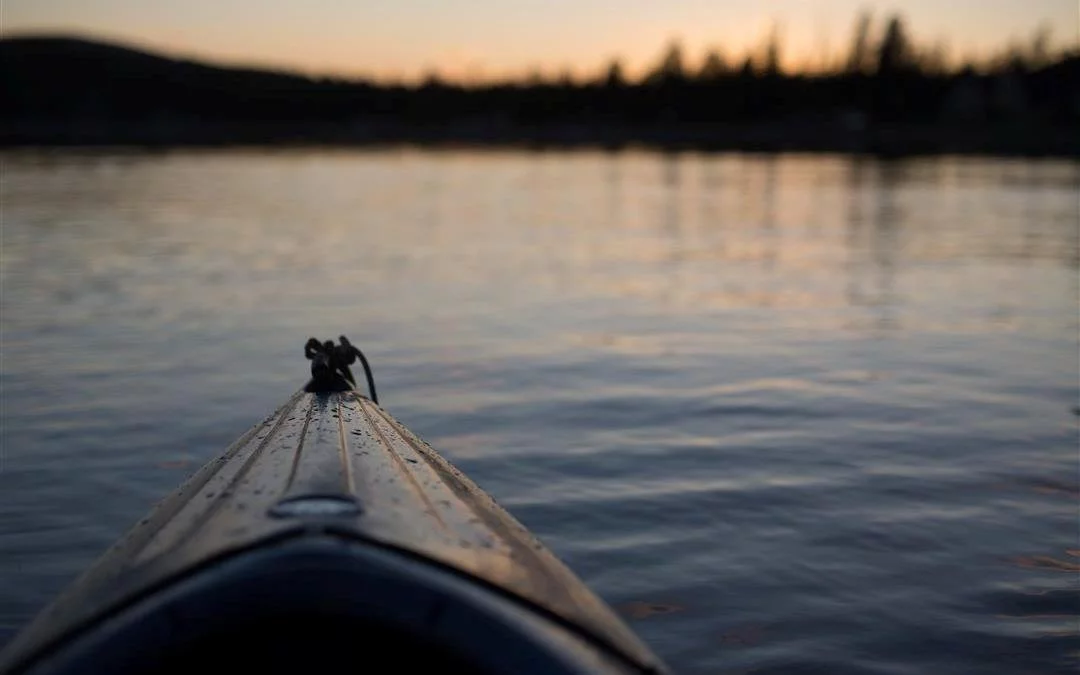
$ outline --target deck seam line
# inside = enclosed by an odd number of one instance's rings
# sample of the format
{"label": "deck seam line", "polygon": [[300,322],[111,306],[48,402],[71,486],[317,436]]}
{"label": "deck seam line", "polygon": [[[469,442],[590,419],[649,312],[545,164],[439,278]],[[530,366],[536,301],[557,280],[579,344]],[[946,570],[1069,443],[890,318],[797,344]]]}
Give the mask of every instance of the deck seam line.
{"label": "deck seam line", "polygon": [[396,451],[376,423],[372,415],[368,412],[366,403],[357,397],[360,402],[360,409],[377,435],[381,443],[400,468],[420,498],[428,507],[431,513],[445,532],[450,530],[441,515],[401,456]]}

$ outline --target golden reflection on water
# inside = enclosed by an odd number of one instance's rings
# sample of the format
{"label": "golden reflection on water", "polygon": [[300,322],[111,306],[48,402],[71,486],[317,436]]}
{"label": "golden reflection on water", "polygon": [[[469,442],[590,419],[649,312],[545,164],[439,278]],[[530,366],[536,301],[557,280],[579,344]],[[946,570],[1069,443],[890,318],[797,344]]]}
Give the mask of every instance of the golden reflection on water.
{"label": "golden reflection on water", "polygon": [[[594,290],[614,296],[667,303],[674,307],[700,311],[748,308],[897,307],[910,295],[937,295],[936,266],[965,259],[999,261],[1043,259],[1075,265],[1075,236],[1070,220],[1080,212],[1076,207],[1041,204],[1036,195],[1013,198],[994,189],[1013,180],[1010,166],[973,199],[968,171],[978,171],[961,159],[878,161],[829,157],[720,157],[674,154],[651,164],[632,154],[608,158],[606,219],[577,218],[561,240],[569,266]],[[1026,296],[1009,288],[1014,279],[1008,268],[984,271],[971,281],[984,289],[993,286],[1002,295],[997,311],[963,330],[1010,322],[1013,307]],[[1046,180],[1080,184],[1080,171],[1067,163],[1048,173]],[[1026,230],[1005,224],[1001,214],[1025,212]],[[897,316],[882,316],[881,327],[896,327]],[[604,274],[587,275],[589,269],[603,268]],[[957,192],[941,191],[941,180]],[[1020,166],[1015,171],[1025,175],[1032,170]],[[609,269],[615,260],[621,269]]]}
{"label": "golden reflection on water", "polygon": [[[921,328],[963,320],[960,332],[1014,327],[1017,306],[1031,300],[1032,290],[1010,266],[1011,261],[1049,261],[1076,267],[1079,206],[1062,203],[1061,185],[1080,187],[1080,164],[982,163],[958,158],[878,160],[832,156],[707,155],[692,153],[599,152],[535,154],[494,152],[389,150],[377,152],[287,152],[104,157],[17,175],[3,186],[9,202],[33,203],[63,195],[69,209],[92,219],[72,257],[85,284],[56,289],[61,296],[99,287],[106,294],[134,276],[124,292],[141,293],[148,305],[166,295],[196,293],[199,307],[256,307],[268,279],[308,277],[310,284],[342,289],[351,285],[407,298],[448,283],[512,292],[524,300],[589,295],[655,304],[672,312],[697,314],[737,309],[863,309],[862,319],[819,311],[813,320],[841,329],[898,330],[914,319],[903,314],[904,305],[929,299],[941,312],[920,315]],[[139,279],[146,260],[187,269],[189,288],[158,288]],[[985,303],[992,290],[995,305],[983,315],[956,317],[949,303]],[[967,261],[982,263],[967,277],[938,273]],[[128,217],[106,224],[93,223],[119,203]],[[21,246],[5,252],[5,266],[19,267]],[[33,164],[34,155],[15,155],[16,160]]]}

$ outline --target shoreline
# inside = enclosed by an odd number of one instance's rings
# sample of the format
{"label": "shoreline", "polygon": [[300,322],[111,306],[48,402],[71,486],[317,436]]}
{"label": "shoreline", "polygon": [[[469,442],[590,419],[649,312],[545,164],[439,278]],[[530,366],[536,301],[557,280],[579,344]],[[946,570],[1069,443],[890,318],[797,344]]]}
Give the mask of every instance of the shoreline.
{"label": "shoreline", "polygon": [[874,128],[859,132],[829,127],[784,127],[775,125],[654,128],[547,127],[506,129],[451,126],[436,129],[395,127],[356,128],[237,124],[165,129],[152,125],[132,125],[120,130],[109,124],[63,128],[28,128],[10,124],[0,132],[0,149],[37,148],[45,149],[126,147],[151,149],[245,147],[364,147],[475,148],[536,150],[581,149],[615,151],[635,149],[666,151],[852,154],[894,156],[945,155],[1080,158],[1080,133],[1073,129],[1056,128],[900,126]]}

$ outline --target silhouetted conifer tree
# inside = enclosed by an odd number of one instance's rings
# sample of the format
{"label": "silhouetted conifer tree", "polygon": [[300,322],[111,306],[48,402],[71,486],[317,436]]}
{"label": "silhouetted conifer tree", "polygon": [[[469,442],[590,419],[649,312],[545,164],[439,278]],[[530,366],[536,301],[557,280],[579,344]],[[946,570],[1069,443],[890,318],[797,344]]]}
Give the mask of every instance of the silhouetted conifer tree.
{"label": "silhouetted conifer tree", "polygon": [[708,82],[718,80],[730,74],[730,67],[720,52],[716,49],[713,49],[708,52],[698,73],[698,79]]}
{"label": "silhouetted conifer tree", "polygon": [[851,74],[864,73],[870,70],[871,62],[870,31],[872,18],[870,12],[863,12],[857,19],[847,60],[846,71]]}
{"label": "silhouetted conifer tree", "polygon": [[755,68],[752,56],[747,56],[744,61],[739,71],[740,78],[747,80],[754,78],[755,74]]}
{"label": "silhouetted conifer tree", "polygon": [[1040,68],[1046,65],[1050,60],[1050,51],[1049,47],[1051,35],[1051,27],[1047,24],[1042,24],[1036,31],[1031,42],[1029,54],[1027,56],[1028,65],[1032,68]]}
{"label": "silhouetted conifer tree", "polygon": [[779,27],[774,24],[767,39],[764,51],[762,72],[769,77],[775,77],[779,75],[781,68],[781,47]]}
{"label": "silhouetted conifer tree", "polygon": [[626,81],[621,62],[617,59],[613,59],[609,65],[604,80],[605,86],[613,88],[621,87],[625,85]]}
{"label": "silhouetted conifer tree", "polygon": [[888,22],[878,50],[877,74],[881,76],[891,76],[911,69],[913,65],[911,57],[911,46],[902,19],[898,16],[893,16]]}
{"label": "silhouetted conifer tree", "polygon": [[671,42],[658,64],[646,77],[646,82],[653,84],[674,83],[685,81],[686,77],[683,50],[680,42],[676,40]]}

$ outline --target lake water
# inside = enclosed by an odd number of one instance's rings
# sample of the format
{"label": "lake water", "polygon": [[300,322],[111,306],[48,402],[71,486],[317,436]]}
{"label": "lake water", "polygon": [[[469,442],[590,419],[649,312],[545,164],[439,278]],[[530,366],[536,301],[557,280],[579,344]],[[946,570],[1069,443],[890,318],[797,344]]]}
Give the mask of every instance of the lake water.
{"label": "lake water", "polygon": [[1072,674],[1080,664],[1080,509],[1078,300],[1080,163],[943,157],[884,161],[846,157],[400,149],[380,151],[7,152],[2,157],[2,366],[0,370],[0,640],[14,631],[173,487],[287,398],[307,377],[304,340],[347,334],[372,360],[382,404],[486,488],[586,580],[679,673]]}

